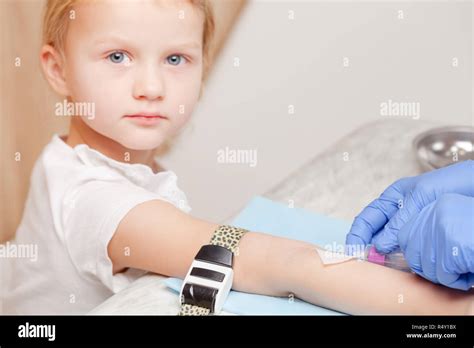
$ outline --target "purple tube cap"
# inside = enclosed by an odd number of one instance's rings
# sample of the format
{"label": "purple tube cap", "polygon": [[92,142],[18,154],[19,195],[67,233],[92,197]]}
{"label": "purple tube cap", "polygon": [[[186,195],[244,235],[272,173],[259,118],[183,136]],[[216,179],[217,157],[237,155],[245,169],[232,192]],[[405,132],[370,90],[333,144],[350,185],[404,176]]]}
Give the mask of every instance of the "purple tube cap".
{"label": "purple tube cap", "polygon": [[368,261],[374,263],[381,264],[379,265],[384,265],[385,263],[385,255],[379,254],[376,250],[375,246],[372,246],[369,250],[367,258]]}

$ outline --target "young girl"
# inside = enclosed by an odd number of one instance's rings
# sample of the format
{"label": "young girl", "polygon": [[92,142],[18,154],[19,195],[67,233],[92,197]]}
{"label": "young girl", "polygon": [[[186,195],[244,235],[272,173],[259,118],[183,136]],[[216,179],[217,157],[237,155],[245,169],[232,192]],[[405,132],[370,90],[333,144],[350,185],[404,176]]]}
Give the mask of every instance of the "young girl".
{"label": "young girl", "polygon": [[[5,306],[9,313],[38,314],[85,313],[148,271],[168,276],[184,278],[198,250],[209,242],[220,225],[188,215],[190,210],[184,193],[178,188],[176,175],[171,170],[163,170],[155,160],[154,150],[175,134],[186,124],[200,96],[201,84],[207,70],[209,44],[214,25],[210,4],[206,0],[160,1],[124,1],[48,0],[44,19],[44,43],[40,57],[46,79],[57,93],[67,98],[67,110],[73,110],[68,136],[54,135],[36,163],[31,178],[31,185],[22,221],[17,232],[16,243],[39,246],[37,260],[16,260]],[[275,237],[264,233],[249,231],[242,235],[234,261],[234,290],[276,296],[293,295],[311,303],[352,314],[376,313],[410,314],[465,314],[472,310],[472,294],[435,285],[417,276],[363,262],[353,261],[324,266],[314,246],[304,242]]]}

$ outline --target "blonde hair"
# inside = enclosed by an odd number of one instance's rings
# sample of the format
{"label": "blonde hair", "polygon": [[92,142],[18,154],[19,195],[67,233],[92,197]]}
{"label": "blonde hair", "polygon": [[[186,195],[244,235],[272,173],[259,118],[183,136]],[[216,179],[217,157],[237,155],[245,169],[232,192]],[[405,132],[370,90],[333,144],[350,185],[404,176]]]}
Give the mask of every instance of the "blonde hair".
{"label": "blonde hair", "polygon": [[[66,36],[68,27],[70,12],[73,8],[80,0],[47,0],[43,20],[43,44],[49,44],[63,54],[64,50],[64,43]],[[207,75],[210,61],[210,45],[215,29],[214,13],[211,5],[210,0],[185,0],[189,3],[194,6],[204,14],[203,47],[203,80]]]}

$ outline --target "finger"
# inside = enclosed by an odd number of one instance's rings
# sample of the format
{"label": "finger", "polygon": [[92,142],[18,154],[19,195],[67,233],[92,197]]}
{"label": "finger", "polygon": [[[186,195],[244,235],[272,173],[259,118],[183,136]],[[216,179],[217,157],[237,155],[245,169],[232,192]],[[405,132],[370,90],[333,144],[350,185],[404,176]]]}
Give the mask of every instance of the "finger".
{"label": "finger", "polygon": [[390,226],[386,225],[383,230],[376,234],[372,239],[372,243],[375,247],[377,252],[381,254],[387,254],[393,251],[398,248],[398,236],[399,230],[391,228]]}
{"label": "finger", "polygon": [[398,235],[400,230],[411,220],[419,214],[420,210],[419,197],[416,191],[410,191],[404,198],[399,200],[398,205],[398,210],[386,225],[383,230],[375,236],[374,235],[373,243],[379,253],[384,254],[388,253],[396,249],[399,245],[399,239]]}
{"label": "finger", "polygon": [[383,202],[379,199],[377,199],[364,208],[362,212],[355,218],[350,230],[349,235],[356,237],[365,245],[371,241],[372,237],[387,221],[386,216],[383,211],[390,211],[389,207],[386,208],[382,206]]}
{"label": "finger", "polygon": [[402,178],[388,187],[379,198],[373,201],[366,207],[362,211],[355,219],[348,234],[357,238],[350,237],[346,239],[346,242],[351,242],[356,241],[364,245],[366,245],[371,242],[373,235],[377,233],[389,220],[398,210],[399,201],[402,200],[405,194],[414,187],[416,177]]}
{"label": "finger", "polygon": [[361,238],[357,236],[352,234],[348,234],[346,237],[345,254],[348,255],[354,256],[359,255],[365,247],[365,243]]}

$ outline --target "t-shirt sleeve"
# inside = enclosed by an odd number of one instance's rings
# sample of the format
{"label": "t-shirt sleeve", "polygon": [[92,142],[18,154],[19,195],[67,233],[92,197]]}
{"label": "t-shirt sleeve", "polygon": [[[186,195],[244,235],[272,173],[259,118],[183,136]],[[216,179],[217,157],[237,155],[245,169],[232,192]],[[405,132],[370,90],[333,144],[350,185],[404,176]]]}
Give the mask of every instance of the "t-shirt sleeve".
{"label": "t-shirt sleeve", "polygon": [[70,191],[65,194],[62,204],[63,208],[62,216],[63,232],[63,239],[72,261],[78,271],[82,276],[102,283],[115,294],[140,277],[147,271],[130,268],[124,272],[113,275],[113,264],[108,255],[107,247],[121,221],[129,211],[139,204],[152,200],[161,199],[159,195],[144,189],[129,182],[123,181],[106,181],[94,180],[83,184],[78,188]]}

